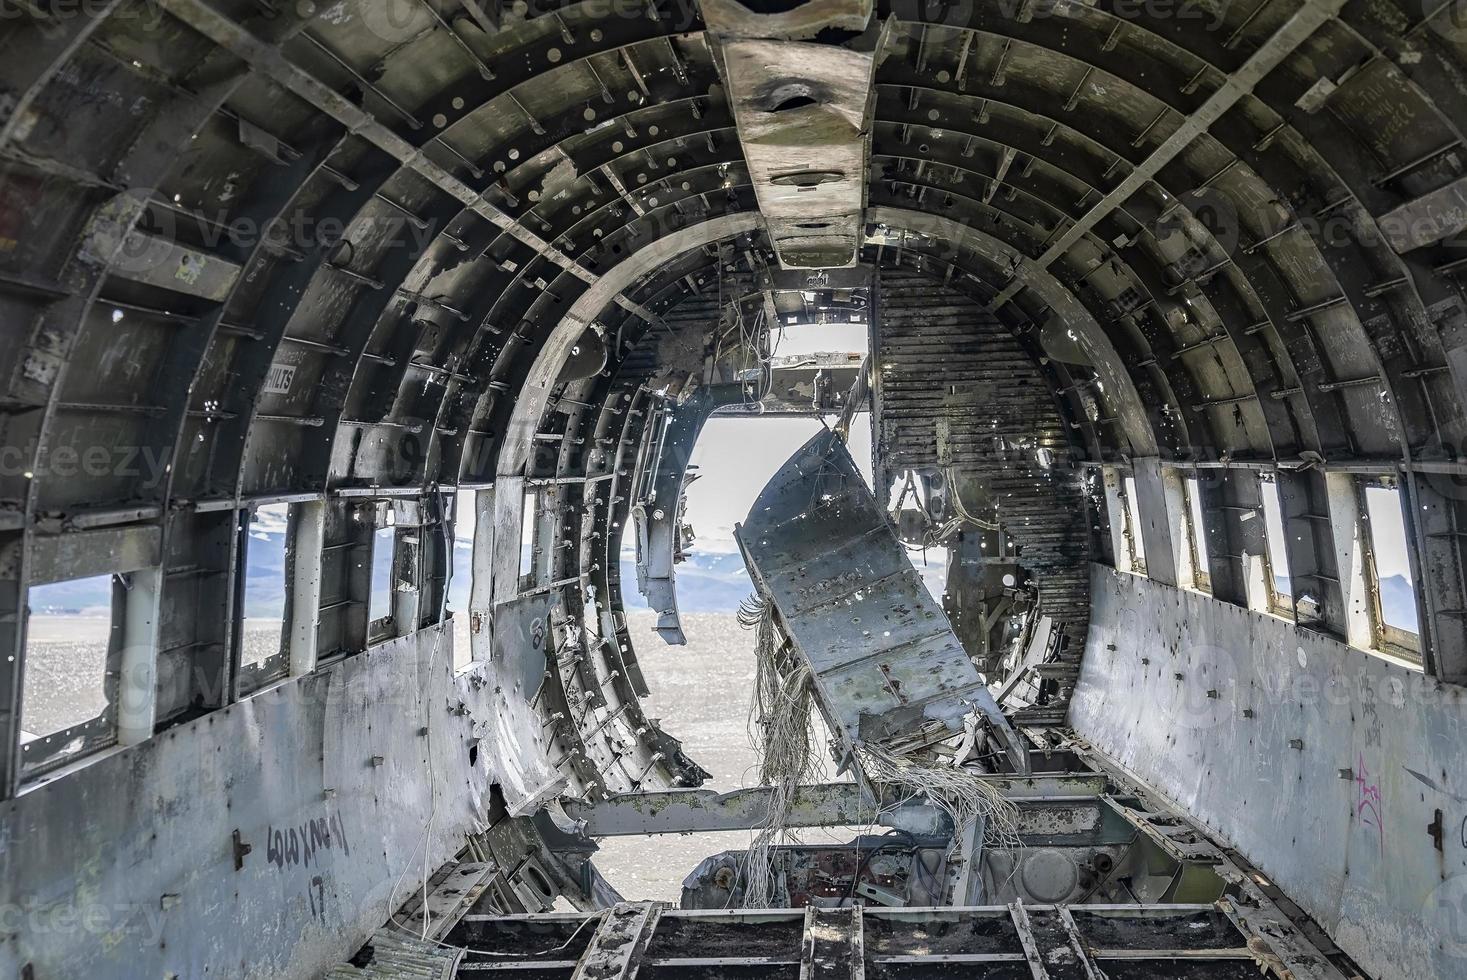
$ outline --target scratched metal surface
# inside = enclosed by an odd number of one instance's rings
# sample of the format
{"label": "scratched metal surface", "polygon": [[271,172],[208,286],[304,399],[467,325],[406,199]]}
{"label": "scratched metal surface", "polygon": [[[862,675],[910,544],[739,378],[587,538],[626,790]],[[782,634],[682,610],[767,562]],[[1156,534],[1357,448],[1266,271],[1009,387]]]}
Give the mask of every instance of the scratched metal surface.
{"label": "scratched metal surface", "polygon": [[975,667],[964,652],[947,619],[923,585],[838,436],[828,430],[813,437],[775,474],[735,533],[753,574],[772,598],[790,637],[811,665],[820,696],[848,741],[882,741],[936,719],[952,731],[961,731],[963,717],[976,707],[1007,728]]}
{"label": "scratched metal surface", "polygon": [[[3,805],[6,835],[0,855],[0,908],[7,912],[0,952],[0,976],[17,977],[28,961],[37,977],[204,977],[276,978],[317,976],[348,955],[386,920],[393,884],[407,871],[396,901],[402,902],[420,870],[424,836],[432,869],[447,861],[481,820],[491,779],[486,750],[473,768],[463,763],[487,716],[488,692],[474,683],[477,668],[454,677],[448,635],[434,655],[434,629],[391,642],[90,764],[83,778],[57,779]],[[427,754],[431,742],[440,786],[433,832],[424,835],[429,798]],[[251,849],[235,870],[234,831]]]}
{"label": "scratched metal surface", "polygon": [[[1078,733],[1217,830],[1318,922],[1370,976],[1386,980],[1467,977],[1467,728],[1467,702],[1461,689],[1271,617],[1097,565],[1092,567],[1093,626],[1070,717]],[[1441,849],[1431,834],[1440,813]]]}

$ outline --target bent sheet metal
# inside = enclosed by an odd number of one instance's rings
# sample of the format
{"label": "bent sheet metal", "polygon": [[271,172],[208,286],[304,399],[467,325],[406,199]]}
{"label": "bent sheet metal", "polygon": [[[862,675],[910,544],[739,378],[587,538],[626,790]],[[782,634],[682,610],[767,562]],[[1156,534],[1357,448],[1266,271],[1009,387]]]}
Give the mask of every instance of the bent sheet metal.
{"label": "bent sheet metal", "polygon": [[977,710],[1007,748],[1016,771],[1027,771],[1027,753],[954,633],[948,619],[926,589],[838,435],[827,430],[810,439],[772,478],[735,534],[757,587],[773,601],[789,640],[810,665],[817,695],[831,724],[847,744],[885,743],[932,728],[935,721],[951,735],[964,731],[964,717]]}

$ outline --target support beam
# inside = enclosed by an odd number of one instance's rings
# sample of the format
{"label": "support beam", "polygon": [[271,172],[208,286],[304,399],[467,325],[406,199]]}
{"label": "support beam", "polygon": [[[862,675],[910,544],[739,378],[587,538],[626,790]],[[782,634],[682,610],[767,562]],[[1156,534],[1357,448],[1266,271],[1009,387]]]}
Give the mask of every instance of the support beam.
{"label": "support beam", "polygon": [[1140,517],[1141,528],[1133,529],[1140,535],[1149,577],[1168,585],[1179,585],[1177,550],[1183,518],[1182,496],[1178,479],[1174,495],[1169,493],[1160,460],[1155,457],[1133,460],[1133,472],[1136,495],[1136,510]]}
{"label": "support beam", "polygon": [[291,551],[291,596],[289,654],[291,676],[301,676],[314,670],[317,663],[317,636],[321,599],[321,560],[325,526],[326,502],[322,499],[303,502],[298,505]]}
{"label": "support beam", "polygon": [[475,492],[473,499],[475,514],[474,533],[472,543],[470,596],[468,609],[470,650],[472,660],[481,662],[490,660],[493,617],[495,570],[495,501],[497,488],[489,488]]}
{"label": "support beam", "polygon": [[1370,596],[1366,585],[1364,527],[1361,520],[1359,492],[1356,477],[1341,473],[1325,473],[1328,502],[1328,510],[1342,602],[1346,642],[1351,646],[1367,649],[1374,645]]}
{"label": "support beam", "polygon": [[[846,268],[856,265],[868,182],[874,71],[891,26],[874,23],[872,0],[812,0],[795,10],[757,13],[737,0],[704,0],[700,5],[709,29],[708,37],[731,107],[753,187],[781,265],[788,269]],[[824,40],[821,31],[854,37],[836,42]]]}
{"label": "support beam", "polygon": [[127,592],[123,620],[123,639],[119,666],[120,676],[117,710],[117,740],[120,745],[133,745],[152,737],[157,715],[157,663],[162,585],[162,568],[156,565],[131,572],[127,577]]}
{"label": "support beam", "polygon": [[[570,818],[585,822],[588,836],[629,836],[753,829],[766,824],[771,787],[753,787],[720,794],[713,790],[685,789],[620,795],[594,803],[571,799],[563,803]],[[876,807],[857,783],[829,783],[801,786],[795,796],[786,825],[792,827],[859,825],[871,818]],[[1097,797],[1108,791],[1106,777],[1090,773],[1062,774],[1022,776],[986,776],[985,783],[1015,803],[1069,802]],[[946,833],[949,829],[932,808],[916,804],[898,805],[900,801],[890,798],[881,804],[897,808],[883,811],[877,818],[881,826],[896,827],[915,833]]]}
{"label": "support beam", "polygon": [[[121,244],[106,243],[103,232],[94,232],[92,245],[106,250],[101,253],[115,256],[110,270],[118,277],[211,302],[222,303],[228,298],[241,272],[239,264],[168,239],[132,229]],[[112,231],[118,230],[117,226],[106,224],[102,228]]]}
{"label": "support beam", "polygon": [[[1040,269],[1049,267],[1085,236],[1121,207],[1227,112],[1343,7],[1345,0],[1304,0],[1297,11],[1266,40],[1243,65],[1225,79],[1221,86],[1144,160],[1140,163],[1114,188],[1064,231],[1035,262]],[[1014,297],[1027,283],[1017,276],[995,298],[992,305],[995,309]]]}
{"label": "support beam", "polygon": [[[590,837],[634,836],[757,829],[767,824],[772,788],[754,787],[723,793],[693,789],[619,795],[594,803],[572,799],[564,802],[566,813],[574,820],[584,822],[584,833]],[[883,800],[879,808],[857,783],[830,783],[801,786],[792,801],[785,823],[790,828],[863,825],[874,817],[877,824],[919,835],[944,835],[952,832],[948,820],[934,807],[892,799]],[[985,781],[1011,801],[1039,803],[1093,799],[1107,791],[1104,777],[1086,774],[1038,774],[1028,777],[992,776]]]}
{"label": "support beam", "polygon": [[21,765],[20,749],[22,698],[25,662],[27,614],[28,551],[23,533],[15,532],[0,539],[0,593],[0,741],[0,799],[11,799],[18,790]]}
{"label": "support beam", "polygon": [[1189,588],[1197,588],[1198,575],[1190,539],[1191,519],[1182,471],[1173,467],[1168,467],[1158,461],[1169,523],[1169,535],[1173,561],[1178,585]]}
{"label": "support beam", "polygon": [[1025,905],[1020,901],[1009,906],[1012,921],[1018,935],[1023,954],[1031,972],[1032,980],[1051,980],[1034,935],[1033,926]]}
{"label": "support beam", "polygon": [[1111,539],[1114,565],[1119,571],[1130,572],[1135,571],[1131,538],[1127,534],[1129,519],[1124,498],[1122,474],[1116,467],[1107,466],[1102,468],[1102,478],[1106,504],[1106,511]]}
{"label": "support beam", "polygon": [[1387,241],[1399,255],[1441,241],[1467,229],[1467,177],[1463,177],[1401,205],[1378,218],[1377,222]]}
{"label": "support beam", "polygon": [[595,933],[578,961],[572,974],[572,980],[634,980],[658,922],[659,906],[655,903],[618,903],[606,911]]}

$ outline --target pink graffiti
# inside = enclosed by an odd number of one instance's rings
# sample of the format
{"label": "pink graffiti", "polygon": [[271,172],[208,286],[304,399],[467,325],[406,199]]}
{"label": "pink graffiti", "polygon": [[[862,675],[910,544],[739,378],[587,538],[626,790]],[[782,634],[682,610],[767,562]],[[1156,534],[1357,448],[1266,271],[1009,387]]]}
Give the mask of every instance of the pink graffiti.
{"label": "pink graffiti", "polygon": [[1358,790],[1357,815],[1364,826],[1373,828],[1377,835],[1380,853],[1384,855],[1383,800],[1379,785],[1372,778],[1366,767],[1362,754],[1357,754],[1357,766],[1355,782]]}

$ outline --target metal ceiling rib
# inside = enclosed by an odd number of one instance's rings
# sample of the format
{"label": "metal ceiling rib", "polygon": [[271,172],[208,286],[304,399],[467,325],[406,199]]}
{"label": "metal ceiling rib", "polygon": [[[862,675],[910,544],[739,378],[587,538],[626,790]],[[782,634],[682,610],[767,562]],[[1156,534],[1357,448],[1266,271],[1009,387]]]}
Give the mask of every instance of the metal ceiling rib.
{"label": "metal ceiling rib", "polygon": [[539,246],[543,245],[543,242],[534,242],[534,245],[538,247]]}
{"label": "metal ceiling rib", "polygon": [[[169,19],[170,53],[148,52],[110,7],[46,33],[15,25],[3,76],[17,94],[4,120],[12,185],[30,195],[38,176],[77,188],[53,223],[68,232],[99,216],[127,227],[187,191],[231,166],[211,128],[277,123],[269,134],[308,161],[245,172],[244,183],[296,182],[290,193],[230,192],[264,216],[313,211],[368,225],[391,219],[433,236],[417,261],[389,260],[380,230],[349,262],[308,249],[207,251],[180,226],[178,245],[240,266],[235,292],[223,309],[184,289],[138,296],[121,268],[104,263],[85,284],[61,274],[86,237],[26,232],[45,256],[6,268],[5,296],[26,310],[7,432],[29,449],[29,464],[0,478],[20,528],[47,516],[174,507],[179,501],[486,477],[518,385],[565,304],[631,254],[677,229],[756,203],[696,12],[686,5],[559,5],[507,23],[491,38],[435,22],[414,38],[370,38],[357,23],[312,19],[310,40],[292,40],[285,24],[198,0],[166,0],[164,8],[223,46],[216,51]],[[871,204],[955,218],[1001,243],[1041,289],[1018,291],[1012,265],[934,240],[905,246],[1003,310],[1004,321],[1037,337],[1063,306],[1088,316],[1118,353],[1131,398],[1106,385],[1098,419],[1076,417],[1094,459],[1154,451],[1181,458],[1294,459],[1302,451],[1376,468],[1458,465],[1464,318],[1450,238],[1397,255],[1373,215],[1431,216],[1434,191],[1460,179],[1461,106],[1448,81],[1461,56],[1426,17],[1314,2],[1221,11],[1210,25],[1100,3],[928,9],[907,1],[877,5],[876,18],[899,21],[876,81]],[[123,478],[63,480],[44,472],[49,445],[126,421],[148,447],[190,455],[156,487]],[[84,148],[55,139],[63,67],[79,58],[117,99],[172,93]],[[279,349],[329,385],[306,400],[262,391]],[[130,376],[97,374],[113,331],[107,311],[121,310],[143,367]],[[657,306],[622,295],[616,303],[656,322],[688,291],[657,281]],[[1219,193],[1238,208],[1225,228],[1198,220]],[[213,150],[175,168],[171,154],[204,135]],[[147,201],[103,200],[118,187],[157,185]],[[462,312],[430,343],[431,310]],[[129,143],[155,155],[146,166],[109,150]],[[1071,365],[1067,387],[1097,382],[1089,365]],[[422,443],[410,467],[389,464],[407,442]],[[201,328],[146,332],[131,317]],[[1334,221],[1362,230],[1339,239]],[[203,86],[227,67],[227,84]]]}
{"label": "metal ceiling rib", "polygon": [[[543,255],[544,241],[537,234],[530,239],[530,244],[541,251]],[[562,262],[561,264],[564,269],[566,267],[566,263]]]}
{"label": "metal ceiling rib", "polygon": [[[1185,119],[1147,158],[1134,168],[1110,191],[1078,220],[1072,223],[1035,261],[1040,268],[1049,266],[1145,185],[1253,88],[1343,7],[1344,0],[1306,0],[1282,27],[1267,38],[1241,67],[1229,74],[1203,105]],[[995,300],[995,304],[1005,302],[1013,296],[1010,290],[1020,288],[1010,283]]]}
{"label": "metal ceiling rib", "polygon": [[417,148],[380,123],[376,118],[300,68],[290,63],[276,47],[265,43],[202,0],[160,0],[163,8],[289,91],[320,109],[356,134],[375,145],[461,203],[466,208],[527,245],[538,254],[590,284],[598,277],[563,255],[548,242],[527,229],[444,168],[431,161]]}

